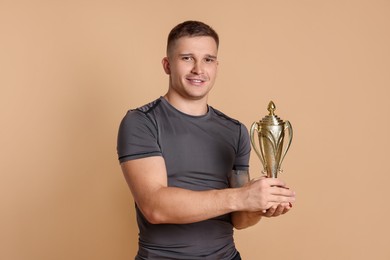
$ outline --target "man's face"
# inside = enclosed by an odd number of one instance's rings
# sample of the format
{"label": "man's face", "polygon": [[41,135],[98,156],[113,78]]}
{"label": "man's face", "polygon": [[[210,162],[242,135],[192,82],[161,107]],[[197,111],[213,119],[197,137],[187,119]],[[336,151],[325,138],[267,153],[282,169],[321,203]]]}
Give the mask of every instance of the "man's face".
{"label": "man's face", "polygon": [[216,77],[218,64],[217,57],[217,46],[215,41],[212,37],[204,36],[200,36],[198,37],[183,37],[178,39],[171,48],[168,53],[168,57],[163,59],[163,66],[165,71],[170,77],[170,82],[169,91],[173,92],[181,96],[182,98],[196,100],[206,98],[213,85]]}

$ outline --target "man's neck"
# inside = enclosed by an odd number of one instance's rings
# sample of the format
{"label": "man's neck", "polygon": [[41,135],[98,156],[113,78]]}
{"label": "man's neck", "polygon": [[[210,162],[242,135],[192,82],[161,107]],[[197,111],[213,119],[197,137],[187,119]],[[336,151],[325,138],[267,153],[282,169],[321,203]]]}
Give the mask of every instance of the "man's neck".
{"label": "man's neck", "polygon": [[203,98],[198,100],[196,99],[190,100],[192,99],[187,99],[182,97],[168,92],[168,93],[164,95],[164,98],[174,107],[178,110],[186,114],[193,116],[200,116],[204,115],[208,112],[207,99],[208,98]]}

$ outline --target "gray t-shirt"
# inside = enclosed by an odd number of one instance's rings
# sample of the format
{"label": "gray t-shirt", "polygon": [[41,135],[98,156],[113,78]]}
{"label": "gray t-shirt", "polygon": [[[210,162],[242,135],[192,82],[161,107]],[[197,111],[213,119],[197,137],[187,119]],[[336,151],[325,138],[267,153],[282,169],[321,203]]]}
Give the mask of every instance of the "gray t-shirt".
{"label": "gray t-shirt", "polygon": [[[168,178],[168,186],[198,191],[214,189],[223,189],[229,187],[228,176],[233,169],[240,170],[249,170],[250,143],[248,132],[245,126],[236,120],[230,118],[209,105],[207,115],[201,116],[191,116],[178,111],[162,97],[140,108],[128,111],[121,123],[119,130],[117,149],[120,162],[152,156],[163,156],[166,165]],[[190,224],[152,224],[148,222],[136,206],[137,220],[139,231],[139,250],[136,259],[222,259],[231,260],[236,253],[233,237],[233,228],[229,213],[212,219]]]}

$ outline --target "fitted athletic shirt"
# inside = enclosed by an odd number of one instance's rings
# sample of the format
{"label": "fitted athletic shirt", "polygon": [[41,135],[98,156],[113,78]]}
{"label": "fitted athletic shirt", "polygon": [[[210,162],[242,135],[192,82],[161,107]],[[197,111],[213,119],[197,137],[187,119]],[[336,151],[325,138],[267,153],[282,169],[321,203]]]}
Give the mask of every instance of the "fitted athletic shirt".
{"label": "fitted athletic shirt", "polygon": [[[183,113],[176,109],[164,98],[160,98],[142,107],[128,111],[121,123],[119,128],[117,149],[120,162],[153,156],[162,156],[165,161],[169,187],[176,187],[196,191],[201,191],[215,189],[224,189],[229,187],[228,176],[232,170],[248,170],[249,166],[250,146],[248,131],[242,123],[229,117],[209,105],[207,114],[200,116],[191,116]],[[137,221],[139,229],[139,250],[135,259],[192,259],[220,259],[231,260],[237,253],[233,238],[233,228],[229,213],[212,219],[189,224],[152,224],[148,222],[136,205]],[[137,174],[146,174],[142,171]]]}

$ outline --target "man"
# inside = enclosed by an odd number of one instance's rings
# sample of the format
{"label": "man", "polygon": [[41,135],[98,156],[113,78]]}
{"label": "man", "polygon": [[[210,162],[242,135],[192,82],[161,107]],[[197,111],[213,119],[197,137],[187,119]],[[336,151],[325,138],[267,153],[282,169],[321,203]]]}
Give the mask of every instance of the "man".
{"label": "man", "polygon": [[248,171],[249,165],[250,145],[248,132],[244,125],[208,105],[207,99],[216,77],[218,64],[217,55],[219,40],[217,33],[209,26],[201,22],[187,21],[174,27],[168,36],[167,55],[162,61],[163,69],[169,76],[169,88],[164,96],[142,107],[128,112],[121,123],[118,136],[118,155],[124,175],[135,200],[139,233],[139,250],[135,259],[226,259],[241,259],[235,247],[233,237],[233,227],[240,229],[256,224],[262,216],[271,217],[287,213],[295,199],[295,193],[286,187],[280,179],[262,178],[250,181]]}

